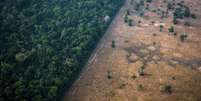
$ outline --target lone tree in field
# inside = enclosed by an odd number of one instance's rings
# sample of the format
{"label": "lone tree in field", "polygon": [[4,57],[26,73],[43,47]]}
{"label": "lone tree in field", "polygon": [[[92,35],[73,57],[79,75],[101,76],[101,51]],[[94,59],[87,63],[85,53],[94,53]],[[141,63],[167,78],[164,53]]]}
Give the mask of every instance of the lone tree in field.
{"label": "lone tree in field", "polygon": [[160,25],[160,32],[163,32],[163,27],[164,29],[163,25]]}
{"label": "lone tree in field", "polygon": [[116,47],[115,42],[113,39],[111,46],[113,48],[115,48]]}
{"label": "lone tree in field", "polygon": [[196,19],[196,15],[195,14],[191,14],[191,17],[194,19]]}
{"label": "lone tree in field", "polygon": [[133,26],[133,20],[131,19],[128,20],[128,25],[131,26]]}
{"label": "lone tree in field", "polygon": [[140,76],[144,76],[145,75],[144,71],[145,67],[144,63],[139,69],[138,72],[139,77]]}
{"label": "lone tree in field", "polygon": [[174,33],[175,31],[175,30],[174,26],[172,26],[167,30],[171,33]]}
{"label": "lone tree in field", "polygon": [[163,93],[167,93],[171,94],[172,92],[172,86],[170,85],[163,85],[160,87],[160,91]]}
{"label": "lone tree in field", "polygon": [[188,34],[187,33],[183,33],[180,35],[180,39],[182,42],[186,40],[188,36]]}

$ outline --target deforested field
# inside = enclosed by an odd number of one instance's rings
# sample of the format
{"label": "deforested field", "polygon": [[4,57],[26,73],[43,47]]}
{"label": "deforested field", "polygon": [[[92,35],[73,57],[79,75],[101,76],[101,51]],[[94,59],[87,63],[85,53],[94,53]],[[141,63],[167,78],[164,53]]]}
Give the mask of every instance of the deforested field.
{"label": "deforested field", "polygon": [[126,0],[126,2],[112,22],[107,31],[102,38],[93,52],[88,62],[85,66],[85,68],[66,94],[64,100],[65,101],[201,101],[201,11],[201,0]]}

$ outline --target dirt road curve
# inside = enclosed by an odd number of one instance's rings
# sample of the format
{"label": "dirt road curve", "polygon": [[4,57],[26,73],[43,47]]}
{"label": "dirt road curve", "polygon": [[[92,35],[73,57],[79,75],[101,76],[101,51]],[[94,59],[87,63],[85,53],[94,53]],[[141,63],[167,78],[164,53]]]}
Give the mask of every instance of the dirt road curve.
{"label": "dirt road curve", "polygon": [[[201,29],[201,11],[201,0],[184,0],[190,7],[192,11],[197,15],[197,19],[185,19],[192,22],[192,26],[186,26],[181,23],[174,25],[172,22],[171,10],[167,18],[161,18],[153,12],[146,11],[142,18],[133,11],[133,7],[128,0],[126,4],[121,9],[96,48],[84,70],[66,94],[64,101],[201,101]],[[128,8],[132,13],[128,16],[133,22],[133,26],[128,26],[128,24],[124,22],[124,17]],[[154,2],[150,4],[150,9],[157,8],[161,5],[166,5],[160,0],[154,0]],[[188,33],[188,38],[183,43],[180,39],[180,33]],[[172,26],[175,27],[177,35],[174,35],[167,30]],[[115,47],[111,48],[112,41],[115,41]],[[163,31],[160,31],[160,25],[163,25]]]}

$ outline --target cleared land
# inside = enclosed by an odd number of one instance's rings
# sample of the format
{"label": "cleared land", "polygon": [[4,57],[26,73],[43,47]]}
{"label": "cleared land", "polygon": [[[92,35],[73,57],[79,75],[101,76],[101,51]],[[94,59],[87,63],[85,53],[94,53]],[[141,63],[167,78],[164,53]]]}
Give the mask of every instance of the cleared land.
{"label": "cleared land", "polygon": [[[201,0],[184,0],[186,4],[196,16],[196,19],[189,18],[185,18],[175,25],[172,22],[173,18],[171,9],[165,18],[161,18],[157,13],[152,10],[156,8],[166,9],[166,3],[162,0],[156,0],[149,4],[149,10],[146,11],[143,16],[139,16],[135,10],[133,10],[133,3],[132,5],[129,0],[122,8],[103,37],[90,59],[84,70],[66,95],[65,101],[201,101],[201,29],[201,20],[200,22],[201,14]],[[132,13],[128,16],[132,21],[133,26],[128,26],[128,24],[124,22],[124,17],[128,9]],[[182,33],[188,33],[188,38],[183,42],[179,39]],[[172,26],[174,26],[176,35],[174,35],[167,30]],[[190,26],[183,25],[185,22],[189,22]],[[163,30],[159,31],[162,24]],[[179,0],[175,2],[181,2]]]}

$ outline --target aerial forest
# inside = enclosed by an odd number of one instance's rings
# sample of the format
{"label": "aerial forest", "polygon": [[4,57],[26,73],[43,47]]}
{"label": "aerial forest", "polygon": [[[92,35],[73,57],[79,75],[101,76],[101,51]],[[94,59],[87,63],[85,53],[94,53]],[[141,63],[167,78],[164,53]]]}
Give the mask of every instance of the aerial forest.
{"label": "aerial forest", "polygon": [[57,101],[62,99],[62,95],[67,87],[70,86],[74,79],[79,73],[95,47],[98,41],[104,33],[115,15],[124,2],[124,0],[0,0],[0,101]]}

